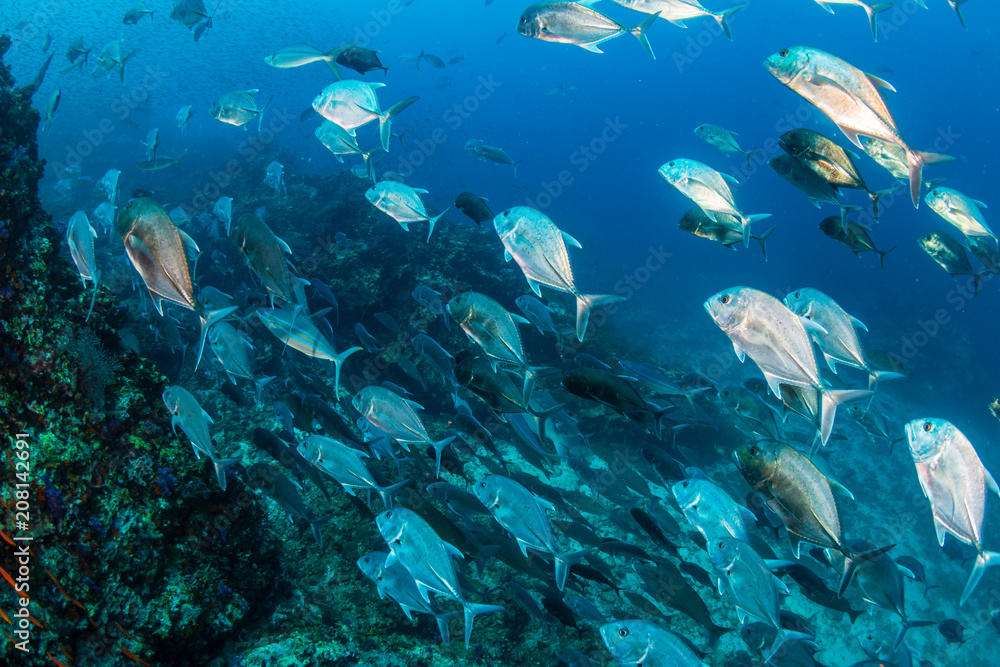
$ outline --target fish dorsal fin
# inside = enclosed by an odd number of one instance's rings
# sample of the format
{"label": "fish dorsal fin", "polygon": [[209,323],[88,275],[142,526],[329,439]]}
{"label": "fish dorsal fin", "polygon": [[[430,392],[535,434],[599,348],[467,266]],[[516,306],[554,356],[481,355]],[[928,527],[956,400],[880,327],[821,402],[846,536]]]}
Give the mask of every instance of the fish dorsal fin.
{"label": "fish dorsal fin", "polygon": [[447,542],[442,542],[444,547],[449,556],[456,557],[464,560],[464,555],[461,551],[451,544]]}
{"label": "fish dorsal fin", "polygon": [[877,76],[870,74],[866,74],[866,76],[871,83],[877,88],[883,88],[896,93],[896,90],[891,84]]}
{"label": "fish dorsal fin", "polygon": [[536,496],[535,500],[539,507],[544,511],[555,511],[555,507],[552,503],[545,499]]}
{"label": "fish dorsal fin", "polygon": [[565,232],[561,232],[563,240],[567,245],[571,245],[576,247],[582,249],[582,246],[576,239]]}
{"label": "fish dorsal fin", "polygon": [[1000,489],[989,471],[984,468],[983,470],[984,474],[985,482],[988,489],[1000,497]]}
{"label": "fish dorsal fin", "polygon": [[820,325],[807,317],[799,316],[799,320],[809,334],[816,334],[827,335],[828,331]]}
{"label": "fish dorsal fin", "polygon": [[853,501],[855,498],[851,491],[837,481],[827,476],[827,480],[832,490],[848,498]]}
{"label": "fish dorsal fin", "polygon": [[512,320],[513,320],[515,324],[524,325],[530,325],[530,322],[525,318],[519,315],[511,313],[510,316]]}

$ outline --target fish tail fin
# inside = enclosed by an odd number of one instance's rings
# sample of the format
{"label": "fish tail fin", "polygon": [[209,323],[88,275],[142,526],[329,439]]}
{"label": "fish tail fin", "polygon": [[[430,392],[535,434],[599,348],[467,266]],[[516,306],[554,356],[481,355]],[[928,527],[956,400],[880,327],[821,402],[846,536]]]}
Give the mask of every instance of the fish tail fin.
{"label": "fish tail fin", "polygon": [[420,61],[425,58],[425,54],[423,49],[421,49],[420,53],[417,58],[415,62],[417,71],[420,71]]}
{"label": "fish tail fin", "polygon": [[261,109],[260,109],[258,117],[258,132],[260,132],[262,128],[262,123],[264,110],[265,110],[274,98],[274,94],[271,94],[270,96]]}
{"label": "fish tail fin", "polygon": [[224,491],[226,490],[226,469],[230,466],[240,462],[242,460],[238,458],[230,458],[224,459],[216,458],[212,458],[212,461],[220,488]]}
{"label": "fish tail fin", "polygon": [[385,507],[387,510],[392,508],[392,498],[399,490],[407,485],[411,480],[407,478],[400,482],[384,487],[380,486],[376,486],[375,489],[382,499]]}
{"label": "fish tail fin", "polygon": [[871,191],[868,192],[872,205],[873,216],[876,222],[879,220],[879,202],[884,196],[895,193],[895,188],[890,188],[873,192]]}
{"label": "fish tail fin", "polygon": [[95,269],[93,279],[94,284],[92,296],[86,317],[85,322],[89,321],[89,319],[92,313],[98,291],[100,283],[100,272]]}
{"label": "fish tail fin", "polygon": [[783,628],[778,631],[773,642],[764,659],[766,664],[770,664],[773,657],[777,654],[784,644],[790,641],[803,641],[811,643],[815,646],[813,642],[813,636],[805,633],[795,632]]}
{"label": "fish tail fin", "polygon": [[742,228],[742,234],[745,247],[749,247],[749,243],[751,236],[751,227],[754,223],[772,216],[769,212],[764,214],[756,214],[745,216],[740,216],[740,220]]}
{"label": "fish tail fin", "polygon": [[867,390],[832,390],[832,391],[821,391],[822,399],[820,430],[820,443],[825,446],[831,434],[837,408],[841,403],[869,396],[871,392]]}
{"label": "fish tail fin", "polygon": [[472,603],[466,600],[460,600],[464,610],[465,626],[465,641],[466,649],[468,649],[470,641],[473,624],[475,617],[484,614],[497,612],[504,610],[503,606]]}
{"label": "fish tail fin", "polygon": [[607,305],[624,301],[625,297],[613,295],[587,295],[577,294],[577,307],[576,330],[577,339],[582,343],[587,327],[591,309],[596,306]]}
{"label": "fish tail fin", "polygon": [[876,253],[879,255],[881,268],[884,272],[884,264],[885,256],[894,250],[897,246],[893,245],[891,248],[881,251],[876,250]]}
{"label": "fish tail fin", "polygon": [[362,347],[354,346],[334,356],[332,360],[335,370],[335,396],[338,401],[340,400],[339,381],[342,367],[347,358],[353,354],[362,350]]}
{"label": "fish tail fin", "polygon": [[[730,27],[728,23],[729,18],[738,11],[743,9],[748,5],[744,4],[729,8],[717,13],[713,13],[712,15],[727,38],[732,42],[733,39]],[[756,153],[761,151],[752,151]]]}
{"label": "fish tail fin", "polygon": [[857,568],[865,562],[875,558],[887,552],[897,545],[890,545],[859,553],[845,553],[844,571],[842,575],[838,590],[838,599],[843,596],[853,577]]}
{"label": "fish tail fin", "polygon": [[987,567],[994,566],[1000,564],[1000,553],[985,551],[981,551],[977,556],[974,567],[962,595],[959,606],[963,606],[974,590],[979,583]]}
{"label": "fish tail fin", "polygon": [[840,218],[842,231],[846,234],[849,230],[849,224],[848,215],[849,213],[863,210],[861,206],[840,204]]}
{"label": "fish tail fin", "polygon": [[966,22],[962,13],[961,6],[965,0],[948,0],[949,4],[956,13],[961,24],[964,29],[968,30]]}
{"label": "fish tail fin", "polygon": [[411,96],[397,103],[385,111],[379,114],[379,131],[382,148],[388,153],[391,136],[391,122],[393,118],[406,108],[419,99],[419,96]]}
{"label": "fish tail fin", "polygon": [[770,228],[760,236],[751,236],[759,242],[763,256],[764,260],[767,261],[767,255],[766,242],[770,236],[776,228],[776,226],[773,226]]}
{"label": "fish tail fin", "polygon": [[561,553],[554,554],[556,584],[560,592],[564,589],[569,570],[573,565],[582,561],[584,557],[595,551],[591,548],[573,552]]}
{"label": "fish tail fin", "polygon": [[125,67],[128,60],[132,58],[138,49],[134,49],[122,60],[119,67],[120,73],[120,81],[123,85],[125,82]]}
{"label": "fish tail fin", "polygon": [[657,12],[639,24],[629,29],[629,32],[636,36],[643,47],[651,56],[655,61],[656,57],[646,35],[648,29],[659,16],[660,12]]}
{"label": "fish tail fin", "polygon": [[862,5],[868,15],[873,37],[873,38],[877,43],[877,15],[892,8],[894,5],[890,2],[878,3],[871,5],[862,3]]}
{"label": "fish tail fin", "polygon": [[373,150],[361,153],[365,165],[366,171],[373,184],[377,183],[375,176],[375,170],[374,163],[372,160],[373,155],[382,151],[381,147],[378,147]]}
{"label": "fish tail fin", "polygon": [[203,311],[198,313],[201,321],[201,329],[198,354],[195,369],[197,369],[201,359],[209,328],[229,315],[238,309],[236,306],[211,311]]}
{"label": "fish tail fin", "polygon": [[345,51],[349,48],[355,45],[355,42],[345,42],[330,50],[326,55],[325,61],[329,68],[335,76],[338,81],[343,78],[337,66],[336,59]]}
{"label": "fish tail fin", "polygon": [[869,390],[874,392],[879,383],[886,381],[905,377],[903,374],[891,371],[882,371],[869,369]]}
{"label": "fish tail fin", "polygon": [[[745,156],[746,162],[748,167],[751,166],[750,158],[755,155],[764,152],[760,149],[754,149],[756,150],[746,151],[743,152]],[[742,6],[735,8],[737,9],[742,8]]]}
{"label": "fish tail fin", "polygon": [[916,151],[911,149],[906,149],[907,162],[909,173],[909,180],[911,199],[916,209],[919,207],[919,201],[922,182],[922,168],[926,165],[950,162],[956,159],[952,156],[936,153]]}
{"label": "fish tail fin", "polygon": [[435,452],[436,465],[435,470],[435,478],[440,479],[440,468],[442,455],[445,448],[455,440],[456,436],[450,436],[441,440],[433,442],[432,445]]}
{"label": "fish tail fin", "polygon": [[435,226],[437,222],[449,209],[444,209],[446,210],[439,214],[438,215],[428,219],[429,225],[429,229],[428,236],[426,242],[429,243],[430,238],[433,233]]}
{"label": "fish tail fin", "polygon": [[895,638],[893,646],[894,650],[898,649],[904,638],[906,633],[910,628],[931,626],[932,625],[936,625],[936,622],[923,620],[909,620],[904,617],[902,620],[902,624]]}

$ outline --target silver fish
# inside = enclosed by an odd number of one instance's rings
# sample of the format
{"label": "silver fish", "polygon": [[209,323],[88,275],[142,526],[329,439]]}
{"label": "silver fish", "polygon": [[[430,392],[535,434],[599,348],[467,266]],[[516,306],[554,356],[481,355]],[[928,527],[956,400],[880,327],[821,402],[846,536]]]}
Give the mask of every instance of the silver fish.
{"label": "silver fish", "polygon": [[727,492],[710,480],[698,478],[689,478],[674,484],[671,490],[682,512],[687,519],[705,538],[708,543],[723,537],[732,537],[750,544],[750,535],[746,525],[756,525],[756,520],[751,511],[735,502]]}
{"label": "silver fish", "polygon": [[376,584],[379,596],[382,600],[387,595],[399,604],[407,618],[412,620],[412,612],[431,614],[436,619],[443,643],[447,645],[450,640],[449,621],[458,614],[439,612],[436,604],[423,599],[412,576],[398,561],[387,567],[385,563],[390,554],[383,552],[370,552],[357,560],[357,565],[365,575]]}
{"label": "silver fish", "polygon": [[796,315],[808,319],[821,327],[822,331],[814,329],[812,333],[831,370],[836,372],[836,362],[863,370],[870,375],[869,389],[874,389],[878,382],[903,377],[898,373],[872,369],[866,359],[856,329],[868,330],[864,323],[850,315],[829,296],[813,288],[802,288],[789,293],[784,300],[785,305]]}
{"label": "silver fish", "polygon": [[363,350],[359,346],[352,347],[338,354],[333,345],[327,338],[305,314],[277,308],[259,308],[256,312],[269,331],[288,346],[312,357],[333,362],[335,369],[335,395],[339,397],[339,381],[342,365],[350,355]]}
{"label": "silver fish", "polygon": [[468,601],[459,585],[452,558],[463,557],[461,552],[449,543],[442,540],[430,525],[416,513],[406,508],[395,508],[384,512],[376,518],[377,527],[390,549],[390,555],[384,563],[387,568],[397,562],[403,565],[413,578],[420,596],[425,602],[429,602],[429,593],[433,592],[440,596],[455,600],[462,605],[465,616],[465,642],[468,649],[474,620],[477,615],[504,610],[501,606],[478,604]]}
{"label": "silver fish", "polygon": [[614,621],[601,627],[600,634],[605,645],[613,657],[622,665],[630,667],[640,665],[672,667],[709,667],[707,663],[703,662],[680,636],[649,621],[628,619]]}
{"label": "silver fish", "polygon": [[953,225],[967,237],[990,237],[997,244],[997,237],[988,226],[979,208],[986,208],[986,204],[951,188],[939,186],[927,193],[925,200],[928,206],[949,223]]}
{"label": "silver fish", "polygon": [[617,4],[630,9],[649,14],[657,14],[661,18],[679,27],[686,28],[685,21],[694,18],[706,16],[710,17],[716,21],[728,39],[732,40],[731,30],[727,20],[736,12],[746,7],[749,3],[739,5],[717,12],[713,12],[703,7],[698,0],[612,0]]}
{"label": "silver fish", "polygon": [[771,214],[745,215],[737,208],[731,191],[726,181],[737,185],[736,179],[728,174],[721,173],[698,161],[687,159],[676,159],[663,164],[658,171],[661,177],[700,207],[711,220],[716,220],[716,213],[724,213],[736,217],[742,226],[744,245],[749,246],[751,224],[771,216]]}
{"label": "silver fish", "polygon": [[500,525],[512,535],[525,556],[529,548],[552,556],[555,564],[555,577],[558,590],[563,590],[570,567],[595,549],[564,553],[559,550],[546,513],[555,509],[551,503],[537,496],[515,480],[499,475],[488,475],[477,481],[472,490],[479,500],[490,512]]}
{"label": "silver fish", "polygon": [[408,231],[408,225],[413,222],[426,221],[430,224],[427,243],[434,231],[435,225],[448,209],[433,217],[429,216],[419,195],[426,194],[427,190],[411,187],[403,183],[392,181],[382,181],[377,183],[366,192],[366,199],[376,207],[397,221],[404,230]]}
{"label": "silver fish", "polygon": [[391,123],[393,118],[419,98],[414,96],[404,99],[383,112],[380,106],[375,92],[386,84],[353,80],[342,80],[329,85],[313,100],[312,105],[314,110],[328,120],[351,132],[364,125],[377,119],[379,123],[379,132],[382,148],[388,152],[391,135]]}
{"label": "silver fish", "polygon": [[769,625],[777,631],[776,638],[763,658],[768,664],[784,643],[790,640],[812,641],[811,635],[786,630],[781,624],[779,591],[788,595],[788,587],[770,571],[768,564],[745,542],[731,537],[722,537],[708,543],[709,558],[719,575],[719,589],[721,594],[727,588],[735,600],[737,612],[741,624],[749,617],[755,618]]}
{"label": "silver fish", "polygon": [[85,322],[89,320],[101,281],[101,272],[96,263],[94,248],[94,240],[97,236],[97,232],[91,225],[84,211],[76,211],[71,217],[68,223],[67,236],[67,243],[73,261],[77,268],[84,286],[90,280],[93,284],[93,292]]}
{"label": "silver fish", "polygon": [[438,441],[432,440],[416,411],[424,409],[418,404],[404,398],[382,386],[368,386],[359,391],[352,399],[352,404],[361,416],[409,451],[410,444],[426,444],[434,447],[436,455],[436,476],[439,476],[442,451],[456,438],[451,436]]}
{"label": "silver fish", "polygon": [[537,296],[541,296],[541,285],[572,294],[576,298],[577,308],[576,334],[579,341],[583,341],[591,309],[596,306],[624,301],[624,297],[612,295],[583,295],[576,286],[566,244],[579,248],[583,247],[575,239],[559,229],[549,217],[532,207],[520,206],[509,209],[494,217],[494,225],[505,249],[505,259],[516,261],[525,276],[529,286]]}
{"label": "silver fish", "polygon": [[193,241],[176,227],[164,209],[151,199],[147,198],[132,199],[118,215],[118,227],[129,259],[142,278],[152,298],[158,314],[163,315],[162,304],[164,300],[175,303],[196,313],[201,321],[201,331],[196,369],[200,362],[209,328],[233,312],[237,307],[214,311],[207,311],[196,301],[184,247],[193,245]]}
{"label": "silver fish", "polygon": [[527,37],[544,41],[576,45],[596,53],[603,53],[598,46],[604,42],[627,33],[632,33],[655,60],[655,55],[646,36],[646,31],[656,19],[655,14],[634,27],[627,27],[582,3],[572,2],[541,2],[532,5],[525,9],[519,20],[517,28],[518,33]]}
{"label": "silver fish", "polygon": [[855,145],[864,150],[858,135],[865,135],[897,145],[905,152],[909,175],[910,192],[914,206],[918,208],[923,165],[950,161],[951,157],[912,150],[900,136],[896,124],[877,89],[895,90],[890,84],[870,74],[866,74],[849,63],[833,55],[815,48],[797,46],[782,50],[768,58],[765,65],[774,77],[803,97],[827,115]]}
{"label": "silver fish", "polygon": [[321,471],[329,475],[340,484],[349,494],[354,495],[357,489],[374,490],[381,496],[386,509],[392,508],[392,495],[408,483],[408,479],[398,483],[383,487],[377,483],[363,461],[370,456],[365,452],[356,450],[335,439],[320,435],[313,435],[298,443],[297,450],[304,459]]}
{"label": "silver fish", "polygon": [[210,433],[210,425],[214,422],[191,393],[182,387],[176,385],[166,388],[162,395],[163,402],[171,416],[171,427],[176,435],[176,427],[180,426],[191,442],[196,458],[204,454],[210,459],[215,469],[218,482],[222,490],[226,491],[226,467],[240,462],[239,458],[220,459],[215,452]]}
{"label": "silver fish", "polygon": [[731,340],[737,355],[742,362],[747,355],[754,361],[763,373],[773,394],[782,397],[780,385],[785,384],[813,388],[822,395],[822,412],[820,424],[821,443],[825,445],[832,430],[838,393],[825,389],[817,368],[811,341],[805,325],[815,330],[821,327],[799,317],[778,300],[763,292],[745,287],[735,287],[717,294],[705,303],[705,309]]}
{"label": "silver fish", "polygon": [[215,100],[210,110],[210,115],[220,121],[229,124],[239,127],[243,127],[256,116],[258,119],[258,132],[262,126],[263,112],[273,98],[273,93],[263,105],[259,108],[253,96],[259,89],[252,89],[245,91],[234,91],[226,93]]}
{"label": "silver fish", "polygon": [[991,491],[1000,496],[1000,489],[991,474],[985,469],[975,449],[966,436],[951,423],[942,419],[929,418],[913,420],[904,427],[922,490],[930,502],[939,545],[943,546],[946,534],[950,533],[960,541],[973,546],[977,552],[976,562],[959,603],[964,604],[980,581],[986,568],[1000,563],[1000,553],[985,551],[981,542],[987,492]]}

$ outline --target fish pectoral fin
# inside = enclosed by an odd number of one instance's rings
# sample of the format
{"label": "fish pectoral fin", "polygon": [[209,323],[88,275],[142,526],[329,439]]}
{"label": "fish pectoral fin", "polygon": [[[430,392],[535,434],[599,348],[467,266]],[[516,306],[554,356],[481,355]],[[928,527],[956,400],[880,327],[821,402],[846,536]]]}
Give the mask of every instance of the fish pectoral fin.
{"label": "fish pectoral fin", "polygon": [[782,395],[780,389],[780,379],[768,373],[764,373],[769,388],[772,394],[780,399]]}
{"label": "fish pectoral fin", "polygon": [[979,200],[970,198],[970,201],[978,206],[978,207],[983,208],[988,208],[986,204]]}
{"label": "fish pectoral fin", "polygon": [[866,325],[861,321],[853,316],[849,316],[852,323],[856,328],[859,328],[867,332],[869,331]]}
{"label": "fish pectoral fin", "polygon": [[527,550],[528,546],[527,543],[519,539],[517,539],[517,543],[522,553],[526,558],[527,556]]}
{"label": "fish pectoral fin", "polygon": [[935,512],[934,517],[934,525],[938,541],[940,547],[944,546],[946,534],[949,532],[948,529]]}
{"label": "fish pectoral fin", "polygon": [[808,333],[819,335],[827,335],[828,331],[822,326],[807,317],[799,316],[799,320]]}
{"label": "fish pectoral fin", "polygon": [[526,278],[527,281],[530,288],[536,296],[540,297],[542,296],[541,291],[541,285],[536,281],[530,278]]}
{"label": "fish pectoral fin", "polygon": [[996,495],[1000,496],[1000,487],[998,487],[997,483],[989,471],[984,468],[983,470],[984,474],[985,480],[984,480],[988,489],[996,494]]}
{"label": "fish pectoral fin", "polygon": [[530,325],[530,322],[525,318],[519,315],[512,314],[511,312],[510,316],[513,321],[517,324],[526,325]]}
{"label": "fish pectoral fin", "polygon": [[582,249],[582,246],[576,239],[565,232],[561,232],[562,237],[565,243],[576,247]]}
{"label": "fish pectoral fin", "polygon": [[839,493],[853,501],[855,498],[852,492],[840,483],[832,478],[827,477],[827,480],[830,486],[833,491]]}
{"label": "fish pectoral fin", "polygon": [[443,545],[448,555],[462,559],[464,559],[464,555],[461,551],[451,544],[447,542],[443,542]]}
{"label": "fish pectoral fin", "polygon": [[505,249],[504,253],[504,257],[506,262],[510,262],[513,258],[510,252],[508,252],[510,251]]}
{"label": "fish pectoral fin", "polygon": [[823,351],[823,355],[831,371],[835,374],[837,373],[836,364],[836,359],[828,353],[824,352]]}
{"label": "fish pectoral fin", "polygon": [[889,83],[883,79],[874,75],[866,73],[865,75],[872,84],[877,88],[883,88],[896,93],[896,89]]}
{"label": "fish pectoral fin", "polygon": [[734,340],[733,345],[735,353],[741,363],[745,362],[745,353],[738,343]]}
{"label": "fish pectoral fin", "polygon": [[727,173],[723,172],[719,172],[723,179],[731,184],[735,185],[739,185],[739,180],[733,176]]}

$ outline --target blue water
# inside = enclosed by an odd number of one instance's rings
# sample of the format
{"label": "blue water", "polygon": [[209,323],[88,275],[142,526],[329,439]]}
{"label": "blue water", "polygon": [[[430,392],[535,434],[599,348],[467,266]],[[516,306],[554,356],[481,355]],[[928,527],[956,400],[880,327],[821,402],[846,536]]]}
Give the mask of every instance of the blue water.
{"label": "blue water", "polygon": [[[415,94],[421,98],[393,123],[405,143],[395,143],[379,169],[403,172],[409,185],[428,189],[427,205],[440,212],[464,189],[487,197],[494,211],[523,203],[541,208],[584,246],[572,252],[579,283],[587,293],[612,292],[627,276],[644,278],[617,316],[623,331],[637,321],[648,328],[703,330],[705,348],[727,354],[729,344],[701,308],[705,299],[727,286],[746,285],[779,295],[809,285],[827,293],[868,326],[865,346],[906,357],[913,377],[886,387],[901,423],[922,415],[948,418],[970,435],[987,465],[1000,472],[998,425],[985,406],[1000,391],[997,337],[1000,330],[1000,280],[986,280],[977,298],[961,297],[954,282],[920,249],[915,239],[932,229],[958,234],[923,203],[916,211],[904,193],[886,206],[872,235],[880,249],[897,245],[881,271],[875,254],[858,259],[817,231],[818,222],[836,211],[817,208],[765,166],[747,168],[740,155],[727,157],[694,135],[694,126],[710,122],[735,131],[744,149],[762,148],[792,126],[810,127],[848,146],[836,126],[766,72],[764,58],[784,47],[799,44],[826,49],[894,84],[885,96],[905,139],[916,148],[954,154],[955,163],[929,167],[924,173],[989,204],[984,216],[996,228],[1000,101],[1000,6],[988,0],[972,0],[963,7],[970,27],[966,32],[944,0],[928,0],[927,11],[906,0],[880,18],[881,38],[873,43],[863,11],[844,6],[833,16],[809,0],[754,0],[731,20],[734,42],[723,38],[711,20],[691,21],[686,31],[659,20],[647,34],[658,59],[654,61],[629,34],[603,44],[603,56],[572,46],[530,40],[515,32],[525,1],[468,2],[417,0],[413,3],[222,0],[213,27],[196,43],[188,30],[169,20],[169,3],[149,2],[157,16],[126,27],[120,18],[132,3],[4,2],[0,8],[0,23],[21,26],[8,59],[19,82],[29,81],[42,63],[41,38],[51,32],[56,57],[35,102],[40,109],[56,87],[63,91],[59,112],[39,143],[51,167],[41,187],[54,187],[60,167],[79,161],[84,176],[97,180],[111,166],[122,170],[121,189],[151,188],[160,202],[200,207],[215,199],[210,183],[234,159],[241,177],[259,183],[271,158],[283,163],[289,184],[305,174],[328,174],[362,164],[355,156],[341,166],[312,135],[320,119],[299,120],[299,115],[332,79],[322,62],[291,70],[268,67],[264,56],[301,40],[325,51],[348,39],[378,50],[389,74],[370,72],[365,79],[387,84],[378,94],[384,107]],[[742,177],[734,196],[744,212],[774,214],[757,231],[776,224],[765,264],[755,243],[735,252],[683,233],[675,225],[690,203],[657,175],[658,166],[677,157],[692,158]],[[60,76],[66,46],[80,33],[96,54],[108,40],[123,38],[122,52],[140,49],[128,65],[126,82],[75,71]],[[217,122],[207,112],[215,98],[228,91],[254,88],[259,104],[273,94],[260,136],[253,120],[248,132]],[[160,127],[161,155],[185,153],[183,170],[143,174],[134,167],[145,151],[140,142],[151,127]],[[467,140],[476,138],[501,147],[522,163],[514,170],[477,160],[463,150]],[[447,60],[460,54],[465,60],[441,70],[396,58],[423,50]],[[895,180],[864,155],[860,167],[872,188],[888,188]],[[596,7],[630,26],[646,18],[606,1]],[[642,269],[653,248],[671,255],[647,280]],[[184,135],[173,117],[184,103],[197,109]],[[453,208],[435,233],[446,237],[450,226],[468,222]],[[371,125],[358,131],[362,147],[375,146],[378,138]],[[453,76],[450,87],[436,89],[442,75]],[[866,198],[849,192],[850,201],[863,205]]]}

